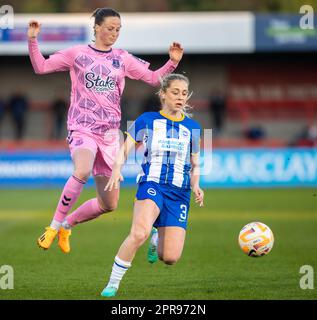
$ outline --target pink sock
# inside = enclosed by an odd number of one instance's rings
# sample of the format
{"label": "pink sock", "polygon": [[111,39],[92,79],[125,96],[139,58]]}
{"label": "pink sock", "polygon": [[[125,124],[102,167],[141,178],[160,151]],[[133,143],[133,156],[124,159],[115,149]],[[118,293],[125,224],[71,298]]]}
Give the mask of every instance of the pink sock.
{"label": "pink sock", "polygon": [[75,177],[76,176],[71,176],[68,180],[65,185],[57,206],[53,219],[61,223],[64,221],[67,214],[71,209],[74,203],[75,203],[84,187],[85,181],[83,181]]}
{"label": "pink sock", "polygon": [[70,226],[75,226],[76,224],[91,220],[96,218],[100,215],[105,212],[105,211],[100,208],[97,198],[94,198],[87,201],[74,211],[71,215],[67,216],[66,221]]}

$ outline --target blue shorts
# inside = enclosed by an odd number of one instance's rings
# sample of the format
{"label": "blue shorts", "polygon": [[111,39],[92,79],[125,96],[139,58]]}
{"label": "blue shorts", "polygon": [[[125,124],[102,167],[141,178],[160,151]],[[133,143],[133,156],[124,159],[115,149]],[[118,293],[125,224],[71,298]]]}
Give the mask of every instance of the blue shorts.
{"label": "blue shorts", "polygon": [[190,194],[191,190],[185,190],[175,187],[169,185],[159,184],[155,182],[149,181],[139,183],[139,184],[135,199],[140,200],[150,199],[155,202],[160,210],[160,213],[154,224],[155,227],[160,227],[175,226],[184,228],[186,231],[189,210],[190,204]]}

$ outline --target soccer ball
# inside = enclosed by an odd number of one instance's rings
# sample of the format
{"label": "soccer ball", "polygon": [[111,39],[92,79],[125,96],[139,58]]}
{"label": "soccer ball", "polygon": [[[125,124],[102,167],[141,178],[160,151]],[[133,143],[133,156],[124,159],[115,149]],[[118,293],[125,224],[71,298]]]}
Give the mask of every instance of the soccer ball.
{"label": "soccer ball", "polygon": [[271,230],[268,226],[263,223],[259,222],[253,222],[244,226],[241,230],[239,236],[239,244],[241,249],[249,256],[256,257],[260,257],[268,254],[271,250],[273,246],[274,242],[274,238],[273,234]]}

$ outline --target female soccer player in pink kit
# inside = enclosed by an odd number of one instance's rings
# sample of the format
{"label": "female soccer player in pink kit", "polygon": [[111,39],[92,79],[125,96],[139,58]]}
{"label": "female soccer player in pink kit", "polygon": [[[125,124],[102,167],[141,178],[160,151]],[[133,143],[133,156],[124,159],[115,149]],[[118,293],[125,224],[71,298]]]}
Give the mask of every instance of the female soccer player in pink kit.
{"label": "female soccer player in pink kit", "polygon": [[[95,19],[94,29],[95,33],[95,44],[81,45],[59,51],[45,59],[39,49],[37,39],[41,25],[36,21],[29,21],[28,37],[29,54],[35,73],[44,74],[61,71],[69,71],[72,83],[70,109],[69,107],[67,125],[69,133],[67,138],[74,166],[73,174],[68,180],[65,185],[60,198],[51,224],[37,241],[39,246],[44,249],[48,249],[58,233],[58,245],[65,254],[70,251],[69,239],[71,228],[77,224],[96,218],[101,214],[113,211],[117,206],[119,195],[119,189],[115,189],[110,192],[103,192],[112,172],[112,166],[119,147],[119,129],[121,117],[120,100],[125,84],[125,77],[132,79],[141,80],[153,86],[159,86],[161,78],[170,73],[176,68],[183,55],[183,49],[179,43],[173,43],[169,49],[169,59],[166,64],[156,71],[149,70],[149,63],[135,57],[124,50],[112,48],[118,38],[121,27],[121,19],[119,13],[109,8],[96,9],[93,15]],[[97,197],[87,201],[78,208],[71,214],[67,215],[78,198],[91,172],[95,178]]]}

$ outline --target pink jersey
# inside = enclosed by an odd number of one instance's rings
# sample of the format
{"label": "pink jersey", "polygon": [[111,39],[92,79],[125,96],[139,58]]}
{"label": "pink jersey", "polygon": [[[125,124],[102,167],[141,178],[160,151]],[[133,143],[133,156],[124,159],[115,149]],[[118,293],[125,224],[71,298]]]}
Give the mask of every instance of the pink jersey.
{"label": "pink jersey", "polygon": [[39,49],[37,39],[29,39],[29,54],[35,73],[39,74],[43,74],[61,71],[70,71],[71,83],[72,83],[70,105],[67,124],[69,130],[74,130],[88,132],[103,135],[107,130],[119,128],[121,117],[120,100],[125,84],[125,77],[133,79],[141,80],[153,86],[158,86],[160,78],[174,71],[177,65],[170,60],[162,67],[155,71],[149,70],[149,63],[144,61],[121,49],[112,49],[108,51],[102,51],[98,50],[92,45],[80,45],[67,49],[59,51],[45,59]]}

